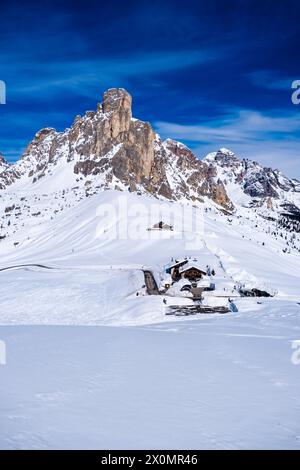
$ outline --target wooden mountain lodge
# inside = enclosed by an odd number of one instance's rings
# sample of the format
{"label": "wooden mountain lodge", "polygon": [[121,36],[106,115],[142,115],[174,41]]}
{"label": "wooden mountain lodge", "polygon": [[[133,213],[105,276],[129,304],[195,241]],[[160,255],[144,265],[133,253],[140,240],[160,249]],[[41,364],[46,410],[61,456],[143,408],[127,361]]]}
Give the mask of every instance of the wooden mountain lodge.
{"label": "wooden mountain lodge", "polygon": [[204,277],[207,273],[203,270],[194,262],[187,259],[177,260],[171,265],[167,269],[167,273],[171,274],[172,280],[176,282],[177,281],[183,278],[187,279],[192,282],[198,281]]}
{"label": "wooden mountain lodge", "polygon": [[197,266],[193,264],[187,263],[188,264],[183,266],[179,269],[179,273],[181,278],[185,278],[192,282],[198,281],[199,280],[203,278],[206,274],[206,272],[201,269]]}
{"label": "wooden mountain lodge", "polygon": [[154,223],[153,229],[164,230],[168,230],[173,231],[173,226],[165,223],[162,221],[159,222],[155,224]]}
{"label": "wooden mountain lodge", "polygon": [[173,281],[178,281],[181,277],[179,271],[180,267],[181,267],[189,262],[188,261],[187,259],[184,259],[180,260],[175,260],[175,262],[174,263],[167,267],[166,272],[171,275]]}

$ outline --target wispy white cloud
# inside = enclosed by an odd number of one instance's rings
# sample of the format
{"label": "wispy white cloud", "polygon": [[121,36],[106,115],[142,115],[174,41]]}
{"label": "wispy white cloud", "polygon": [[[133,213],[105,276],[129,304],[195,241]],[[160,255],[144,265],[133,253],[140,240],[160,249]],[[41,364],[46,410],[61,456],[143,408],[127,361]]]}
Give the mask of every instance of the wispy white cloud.
{"label": "wispy white cloud", "polygon": [[[7,81],[11,92],[15,95],[27,93],[45,93],[49,96],[56,92],[61,93],[65,89],[75,91],[84,97],[94,93],[94,87],[109,87],[123,83],[132,78],[141,76],[151,76],[184,68],[216,61],[227,52],[208,48],[200,50],[162,51],[154,53],[133,54],[125,56],[106,58],[91,58],[84,60],[72,60],[48,64],[43,64],[43,72],[41,73],[27,75],[27,60],[23,63],[18,62],[18,81]],[[15,69],[12,64],[11,71],[13,77]],[[24,80],[20,79],[24,74]]]}
{"label": "wispy white cloud", "polygon": [[[8,105],[3,109],[4,113],[0,117],[2,135],[6,134],[7,139],[0,138],[0,148],[7,156],[11,155],[11,159],[20,157],[23,150],[38,129],[47,126],[55,127],[61,130],[73,121],[73,113],[65,104],[67,95],[69,102],[73,97],[73,102],[82,102],[82,98],[96,101],[104,90],[113,86],[131,88],[131,84],[136,80],[142,81],[146,88],[154,82],[155,86],[165,86],[161,74],[216,61],[227,52],[221,48],[201,48],[193,50],[162,50],[154,52],[129,52],[128,55],[115,54],[109,57],[104,55],[99,52],[99,56],[92,56],[84,53],[86,45],[77,38],[75,45],[78,50],[78,57],[69,51],[64,60],[54,59],[48,62],[40,58],[42,52],[39,44],[35,47],[19,54],[17,50],[11,51],[7,48],[0,51],[0,62],[6,63],[5,72],[5,79],[7,83],[7,97]],[[16,142],[18,138],[14,133],[17,127],[24,138],[21,145]],[[18,104],[27,100],[27,108],[21,111],[16,111]],[[14,112],[10,111],[10,103],[14,104]],[[69,40],[66,47],[71,48]],[[38,51],[39,60],[35,57]],[[135,91],[135,98],[139,91]]]}
{"label": "wispy white cloud", "polygon": [[227,113],[220,119],[194,125],[185,125],[168,122],[156,122],[155,126],[158,132],[164,137],[171,137],[185,142],[192,147],[201,158],[207,153],[216,150],[221,147],[229,147],[242,158],[248,158],[256,160],[267,166],[278,167],[286,172],[290,176],[300,178],[300,113],[294,113],[282,114],[278,111],[269,114],[251,110],[235,110],[232,114]]}
{"label": "wispy white cloud", "polygon": [[285,77],[279,76],[276,72],[268,70],[260,70],[247,74],[248,79],[250,80],[252,84],[258,87],[271,90],[277,90],[288,91],[291,89],[292,81],[299,77]]}

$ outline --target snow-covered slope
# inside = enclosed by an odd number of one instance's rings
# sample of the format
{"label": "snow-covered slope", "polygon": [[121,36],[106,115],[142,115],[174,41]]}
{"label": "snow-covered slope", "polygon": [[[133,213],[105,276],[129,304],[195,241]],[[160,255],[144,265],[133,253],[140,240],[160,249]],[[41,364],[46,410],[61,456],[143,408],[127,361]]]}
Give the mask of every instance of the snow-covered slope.
{"label": "snow-covered slope", "polygon": [[255,315],[248,311],[242,315],[230,316],[212,316],[197,322],[184,320],[166,324],[132,328],[84,327],[33,327],[27,326],[1,327],[1,337],[7,343],[8,365],[1,368],[0,392],[1,406],[0,449],[7,449],[241,449],[299,449],[299,367],[291,361],[299,356],[299,349],[292,349],[294,338],[300,338],[296,314],[289,308],[268,311],[261,306]]}
{"label": "snow-covered slope", "polygon": [[[215,280],[220,297],[234,295],[234,285],[239,284],[275,292],[277,300],[283,299],[294,302],[298,299],[299,264],[299,238],[278,229],[276,221],[269,221],[267,226],[259,225],[260,216],[248,208],[229,217],[207,202],[206,207],[163,201],[151,196],[144,196],[116,191],[101,191],[87,198],[78,193],[75,202],[73,192],[56,195],[49,207],[49,197],[32,194],[23,203],[30,208],[27,215],[17,207],[6,214],[11,222],[7,230],[10,234],[1,241],[1,268],[32,264],[44,265],[55,269],[49,270],[38,267],[27,267],[19,271],[7,270],[0,272],[3,279],[1,298],[3,322],[65,323],[134,324],[167,321],[161,296],[147,296],[144,287],[143,268],[152,270],[159,284],[164,274],[164,268],[172,258],[196,257],[204,268],[208,265],[214,267],[216,274]],[[173,224],[174,231],[161,231],[149,230],[160,218]],[[241,298],[241,311],[246,303]],[[182,299],[173,299],[173,303],[179,303]],[[34,209],[40,216],[31,215]],[[63,299],[57,306],[57,298]],[[71,300],[74,287],[74,301]],[[52,295],[52,288],[58,295]],[[45,284],[37,283],[38,278]]]}
{"label": "snow-covered slope", "polygon": [[[299,358],[299,304],[300,254],[295,248],[286,253],[287,240],[279,235],[276,222],[270,220],[266,226],[259,224],[260,217],[247,207],[229,217],[208,201],[202,209],[189,204],[159,200],[153,196],[108,190],[87,197],[78,192],[53,193],[52,197],[27,191],[18,193],[19,201],[28,206],[28,214],[22,209],[22,215],[16,216],[17,207],[9,215],[11,234],[1,241],[0,286],[0,338],[7,346],[7,365],[1,369],[0,449],[111,448],[171,448],[224,449],[299,448],[299,376],[296,365]],[[215,270],[216,298],[205,297],[205,302],[226,303],[229,296],[235,295],[234,286],[238,283],[278,292],[274,298],[235,298],[239,313],[177,317],[166,315],[169,305],[192,304],[190,298],[162,295],[146,295],[143,269],[152,270],[158,284],[171,257],[196,257],[204,268],[208,264]],[[173,220],[174,232],[149,230],[162,214],[163,221]],[[15,202],[16,193],[7,192],[5,197]],[[41,212],[41,216],[30,216],[31,210]]]}

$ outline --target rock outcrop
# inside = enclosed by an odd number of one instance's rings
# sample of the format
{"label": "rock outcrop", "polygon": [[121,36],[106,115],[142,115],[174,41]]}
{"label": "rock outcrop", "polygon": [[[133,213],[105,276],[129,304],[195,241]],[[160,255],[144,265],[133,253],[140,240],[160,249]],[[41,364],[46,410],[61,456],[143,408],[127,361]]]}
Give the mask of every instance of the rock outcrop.
{"label": "rock outcrop", "polygon": [[6,163],[7,165],[7,163],[2,153],[0,151],[0,167],[4,166]]}
{"label": "rock outcrop", "polygon": [[293,194],[300,194],[300,182],[296,180],[287,178],[279,170],[261,166],[258,162],[246,159],[238,159],[235,154],[228,149],[222,148],[217,152],[211,153],[204,158],[204,162],[212,165],[215,169],[216,174],[220,180],[224,183],[225,189],[229,185],[239,187],[246,195],[253,199],[259,199],[258,204],[262,205],[265,200],[267,206],[271,208],[272,202],[272,198],[279,200],[290,196],[293,200]]}
{"label": "rock outcrop", "polygon": [[14,171],[13,165],[10,165],[5,159],[2,153],[0,153],[0,190],[4,189],[8,186],[20,176],[20,174],[19,176],[15,170]]}

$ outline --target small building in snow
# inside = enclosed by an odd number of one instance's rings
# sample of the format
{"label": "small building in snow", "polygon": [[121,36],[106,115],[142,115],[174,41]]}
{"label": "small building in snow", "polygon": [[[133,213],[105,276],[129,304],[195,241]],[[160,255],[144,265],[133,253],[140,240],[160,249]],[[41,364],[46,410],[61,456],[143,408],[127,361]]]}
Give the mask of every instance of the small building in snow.
{"label": "small building in snow", "polygon": [[191,262],[187,262],[187,263],[181,266],[180,265],[179,272],[180,278],[185,278],[192,282],[196,282],[203,278],[204,275],[205,277],[207,273],[196,264],[197,263]]}
{"label": "small building in snow", "polygon": [[181,277],[179,271],[179,269],[183,266],[188,263],[188,259],[184,258],[185,259],[177,260],[176,260],[172,263],[166,268],[166,273],[170,274],[174,282],[180,279]]}
{"label": "small building in snow", "polygon": [[173,226],[165,223],[162,221],[159,222],[153,225],[153,229],[164,230],[168,230],[173,231]]}

